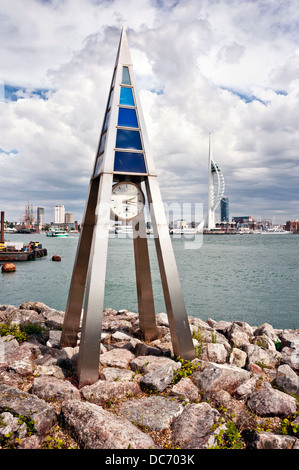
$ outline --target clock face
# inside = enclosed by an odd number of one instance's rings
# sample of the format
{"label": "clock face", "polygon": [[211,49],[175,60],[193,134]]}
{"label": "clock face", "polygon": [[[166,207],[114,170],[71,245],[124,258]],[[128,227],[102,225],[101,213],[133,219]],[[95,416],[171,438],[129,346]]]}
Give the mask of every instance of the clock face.
{"label": "clock face", "polygon": [[127,182],[120,182],[113,186],[112,190],[111,203],[111,209],[114,214],[120,219],[125,220],[130,220],[134,218],[143,210],[145,201],[143,193],[141,190],[136,184]]}

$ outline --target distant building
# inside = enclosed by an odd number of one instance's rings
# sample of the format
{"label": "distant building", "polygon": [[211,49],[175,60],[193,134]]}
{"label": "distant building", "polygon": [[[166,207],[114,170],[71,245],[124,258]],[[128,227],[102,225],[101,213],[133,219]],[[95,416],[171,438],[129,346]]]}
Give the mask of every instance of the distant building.
{"label": "distant building", "polygon": [[221,201],[220,202],[220,221],[223,222],[229,222],[229,201],[228,197],[222,197]]}
{"label": "distant building", "polygon": [[65,222],[66,224],[73,223],[73,214],[71,213],[65,213]]}
{"label": "distant building", "polygon": [[54,224],[58,224],[65,223],[65,207],[62,205],[56,205],[54,209]]}
{"label": "distant building", "polygon": [[37,224],[39,228],[44,227],[45,224],[44,219],[44,208],[42,207],[37,207]]}

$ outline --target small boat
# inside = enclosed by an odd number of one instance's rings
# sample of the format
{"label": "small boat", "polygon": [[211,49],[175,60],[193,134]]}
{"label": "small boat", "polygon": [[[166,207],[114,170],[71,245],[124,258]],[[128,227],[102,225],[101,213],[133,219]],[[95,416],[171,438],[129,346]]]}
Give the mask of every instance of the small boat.
{"label": "small boat", "polygon": [[0,247],[0,261],[6,261],[10,262],[15,261],[28,261],[45,256],[47,256],[47,249],[42,247],[42,245],[38,242],[30,242],[27,246],[20,242],[16,243],[8,242],[4,242]]}
{"label": "small boat", "polygon": [[47,236],[50,237],[56,237],[63,238],[68,237],[68,232],[64,230],[58,229],[53,229],[55,228],[51,229],[47,232]]}

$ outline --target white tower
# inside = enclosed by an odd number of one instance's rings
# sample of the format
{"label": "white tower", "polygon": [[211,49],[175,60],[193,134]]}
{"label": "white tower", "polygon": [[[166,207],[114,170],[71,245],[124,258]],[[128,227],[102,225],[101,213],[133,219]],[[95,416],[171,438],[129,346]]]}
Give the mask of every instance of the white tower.
{"label": "white tower", "polygon": [[[215,228],[215,212],[219,205],[222,198],[224,194],[225,186],[224,178],[219,166],[214,162],[212,154],[211,135],[209,135],[209,155],[208,178],[208,210],[207,225],[207,229],[210,230]],[[215,178],[217,183],[215,186]]]}

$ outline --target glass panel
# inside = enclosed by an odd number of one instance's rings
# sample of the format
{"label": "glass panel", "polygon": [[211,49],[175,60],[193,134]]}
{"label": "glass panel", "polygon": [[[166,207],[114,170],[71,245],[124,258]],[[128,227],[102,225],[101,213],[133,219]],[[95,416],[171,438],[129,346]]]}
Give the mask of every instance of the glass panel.
{"label": "glass panel", "polygon": [[123,152],[116,151],[115,154],[114,171],[124,172],[141,173],[146,173],[146,168],[143,153]]}
{"label": "glass panel", "polygon": [[125,149],[129,149],[142,150],[142,147],[140,135],[139,131],[127,130],[122,129],[118,129],[117,132],[116,144],[116,148]]}
{"label": "glass panel", "polygon": [[119,108],[118,122],[118,126],[138,128],[138,124],[137,117],[135,109],[123,108]]}
{"label": "glass panel", "polygon": [[122,105],[133,106],[133,107],[135,106],[134,101],[132,90],[131,88],[121,87],[120,100],[119,104]]}
{"label": "glass panel", "polygon": [[107,133],[106,133],[102,135],[100,145],[99,152],[98,152],[99,154],[104,151],[105,144],[107,135]]}
{"label": "glass panel", "polygon": [[109,110],[106,115],[104,124],[103,128],[103,132],[107,129],[108,125],[109,118],[110,114],[110,110]]}
{"label": "glass panel", "polygon": [[128,67],[124,66],[123,65],[122,76],[122,84],[131,85],[130,77],[129,72],[129,71]]}
{"label": "glass panel", "polygon": [[94,172],[94,176],[97,176],[100,172],[102,167],[103,159],[103,155],[102,155],[98,157],[95,170]]}

